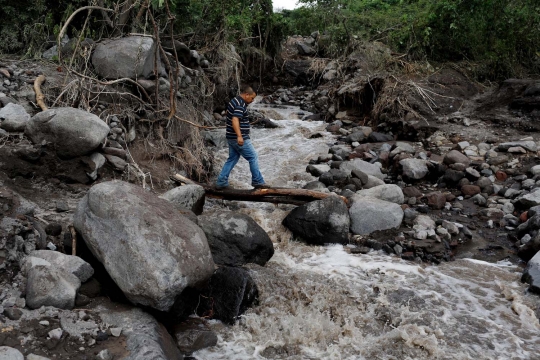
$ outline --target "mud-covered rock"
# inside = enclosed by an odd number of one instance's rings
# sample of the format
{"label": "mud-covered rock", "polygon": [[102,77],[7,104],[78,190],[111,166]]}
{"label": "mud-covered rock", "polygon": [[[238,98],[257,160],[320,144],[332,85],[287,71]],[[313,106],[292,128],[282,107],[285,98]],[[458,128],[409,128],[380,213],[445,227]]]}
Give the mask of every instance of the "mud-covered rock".
{"label": "mud-covered rock", "polygon": [[205,234],[198,226],[175,210],[168,201],[157,197],[138,186],[119,181],[109,181],[93,186],[79,204],[74,217],[74,225],[95,257],[102,263],[111,277],[130,301],[165,311],[171,308],[177,296],[188,286],[196,286],[210,277],[215,267]]}

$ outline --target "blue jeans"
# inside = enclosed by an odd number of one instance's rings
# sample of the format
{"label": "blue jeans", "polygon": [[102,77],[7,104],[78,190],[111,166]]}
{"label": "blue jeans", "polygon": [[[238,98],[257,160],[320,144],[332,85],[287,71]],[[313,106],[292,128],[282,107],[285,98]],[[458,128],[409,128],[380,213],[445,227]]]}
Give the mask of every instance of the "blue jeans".
{"label": "blue jeans", "polygon": [[217,179],[216,186],[228,186],[228,179],[232,170],[239,160],[241,156],[246,159],[249,163],[252,176],[252,186],[266,184],[259,169],[257,153],[252,144],[250,139],[244,139],[244,146],[239,146],[236,139],[227,139],[229,147],[229,156],[223,167],[221,172]]}

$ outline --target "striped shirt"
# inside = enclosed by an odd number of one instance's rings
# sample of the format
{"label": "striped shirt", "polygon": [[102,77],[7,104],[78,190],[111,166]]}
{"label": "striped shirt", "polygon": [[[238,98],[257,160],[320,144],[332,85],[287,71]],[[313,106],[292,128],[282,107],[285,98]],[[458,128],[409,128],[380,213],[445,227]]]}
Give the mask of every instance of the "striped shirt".
{"label": "striped shirt", "polygon": [[250,129],[250,125],[247,110],[247,105],[241,96],[237,96],[230,101],[227,107],[226,138],[229,139],[237,139],[237,136],[233,128],[232,123],[232,118],[235,117],[239,118],[240,128],[243,139],[249,139]]}

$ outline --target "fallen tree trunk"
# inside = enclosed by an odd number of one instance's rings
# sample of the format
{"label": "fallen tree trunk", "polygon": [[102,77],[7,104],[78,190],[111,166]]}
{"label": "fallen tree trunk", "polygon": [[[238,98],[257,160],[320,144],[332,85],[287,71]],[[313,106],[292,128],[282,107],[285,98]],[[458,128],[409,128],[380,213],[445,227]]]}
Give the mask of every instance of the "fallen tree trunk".
{"label": "fallen tree trunk", "polygon": [[[194,184],[202,186],[205,190],[207,196],[214,198],[226,200],[261,202],[301,205],[316,200],[321,200],[333,195],[326,193],[303,189],[279,188],[261,189],[247,190],[230,188],[219,190],[212,186],[195,182],[181,175],[177,174],[170,178],[177,182],[187,184]],[[340,197],[348,207],[349,204],[346,198]]]}

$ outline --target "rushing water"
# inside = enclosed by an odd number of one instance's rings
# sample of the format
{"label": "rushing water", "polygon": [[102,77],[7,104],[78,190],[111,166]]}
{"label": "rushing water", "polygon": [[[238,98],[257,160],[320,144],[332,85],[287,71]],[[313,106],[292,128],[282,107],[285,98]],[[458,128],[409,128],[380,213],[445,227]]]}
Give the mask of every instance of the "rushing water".
{"label": "rushing water", "polygon": [[[470,259],[464,259],[435,266],[414,263],[373,251],[366,255],[349,254],[343,245],[309,246],[291,239],[291,234],[280,223],[292,207],[281,205],[213,201],[208,209],[227,207],[250,215],[269,233],[275,244],[275,255],[265,267],[249,266],[260,291],[260,305],[247,311],[236,325],[228,327],[216,321],[211,323],[219,335],[219,345],[193,354],[198,359],[518,359],[540,359],[540,326],[537,316],[540,306],[540,298],[525,293],[526,288],[520,281],[521,269],[507,262],[492,264]],[[295,120],[280,120],[278,129],[254,129],[252,138],[260,158],[261,170],[267,182],[274,186],[298,187],[315,179],[304,171],[309,160],[326,153],[333,138],[324,131],[324,123]],[[241,159],[231,177],[231,185],[240,188],[249,188],[250,176],[248,163]],[[223,163],[227,158],[227,149],[221,149],[218,156]],[[323,133],[322,138],[309,138],[315,132]],[[282,117],[295,113],[288,108]],[[282,109],[269,109],[279,113]]]}

